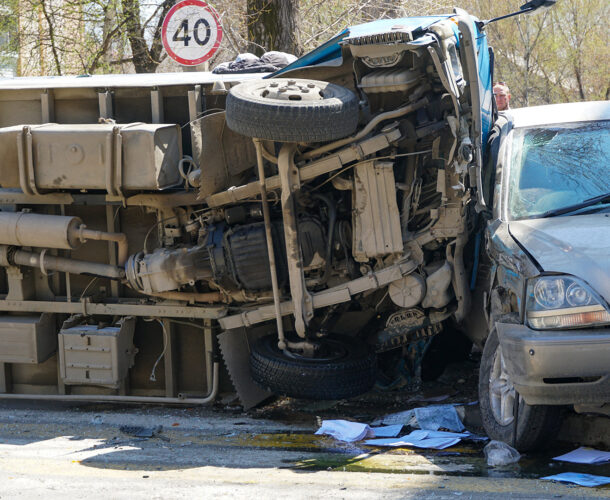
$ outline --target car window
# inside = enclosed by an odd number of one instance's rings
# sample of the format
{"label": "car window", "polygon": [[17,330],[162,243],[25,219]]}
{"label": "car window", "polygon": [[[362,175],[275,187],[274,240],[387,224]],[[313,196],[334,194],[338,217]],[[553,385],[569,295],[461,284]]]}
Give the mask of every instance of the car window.
{"label": "car window", "polygon": [[569,206],[608,192],[610,181],[610,121],[605,121],[516,129],[513,136],[512,155],[508,186],[508,212],[511,219],[533,218],[549,211]]}

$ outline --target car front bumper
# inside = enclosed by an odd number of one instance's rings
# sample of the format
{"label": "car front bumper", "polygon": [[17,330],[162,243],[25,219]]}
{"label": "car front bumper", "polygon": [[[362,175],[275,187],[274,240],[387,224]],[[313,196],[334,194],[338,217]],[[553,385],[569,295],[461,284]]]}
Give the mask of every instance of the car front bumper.
{"label": "car front bumper", "polygon": [[610,329],[598,329],[538,331],[519,324],[496,323],[496,326],[507,372],[515,388],[529,405],[596,404],[610,402]]}

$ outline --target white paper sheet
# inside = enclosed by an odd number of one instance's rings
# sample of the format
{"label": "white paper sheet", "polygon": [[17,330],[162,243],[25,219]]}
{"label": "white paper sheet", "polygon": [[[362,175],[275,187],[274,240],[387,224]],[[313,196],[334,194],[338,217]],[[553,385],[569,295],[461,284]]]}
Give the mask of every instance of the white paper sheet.
{"label": "white paper sheet", "polygon": [[598,464],[605,463],[610,461],[610,452],[602,451],[586,447],[581,447],[573,451],[557,457],[554,457],[553,460],[585,464]]}
{"label": "white paper sheet", "polygon": [[396,438],[374,439],[366,440],[364,444],[373,446],[394,447],[408,446],[412,447],[432,449],[444,449],[459,443],[462,437],[467,437],[468,433],[454,433],[439,431],[416,430],[407,435]]}
{"label": "white paper sheet", "polygon": [[343,420],[323,420],[320,428],[315,434],[317,435],[326,434],[331,436],[338,440],[348,442],[352,442],[361,440],[368,436],[372,436],[374,435],[369,425],[360,423]]}
{"label": "white paper sheet", "polygon": [[602,486],[610,483],[610,477],[602,476],[598,476],[587,474],[567,472],[541,478],[544,480],[548,480],[572,483],[588,487]]}
{"label": "white paper sheet", "polygon": [[399,435],[403,427],[402,423],[397,425],[393,425],[380,427],[376,427],[372,428],[372,430],[374,437],[395,437]]}

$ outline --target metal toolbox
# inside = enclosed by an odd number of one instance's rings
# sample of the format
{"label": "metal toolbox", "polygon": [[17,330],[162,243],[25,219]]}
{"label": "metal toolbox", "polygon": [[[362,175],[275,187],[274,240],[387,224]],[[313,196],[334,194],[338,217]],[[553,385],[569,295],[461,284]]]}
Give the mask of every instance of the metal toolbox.
{"label": "metal toolbox", "polygon": [[57,343],[55,315],[45,313],[36,315],[20,316],[0,316],[0,363],[22,363],[35,364],[43,362],[55,352]]}
{"label": "metal toolbox", "polygon": [[133,337],[136,320],[132,317],[122,319],[118,326],[99,328],[95,325],[80,325],[60,330],[58,337],[58,344],[60,371],[60,376],[65,385],[93,385],[118,388],[127,375],[129,368],[133,366],[136,350],[133,345]]}
{"label": "metal toolbox", "polygon": [[62,124],[24,125],[0,128],[0,186],[4,188],[21,188],[25,193],[34,194],[40,191],[67,190],[104,190],[113,195],[121,195],[122,191],[145,190],[158,190],[177,185],[181,180],[178,165],[182,157],[181,131],[179,125],[134,123],[130,124]]}

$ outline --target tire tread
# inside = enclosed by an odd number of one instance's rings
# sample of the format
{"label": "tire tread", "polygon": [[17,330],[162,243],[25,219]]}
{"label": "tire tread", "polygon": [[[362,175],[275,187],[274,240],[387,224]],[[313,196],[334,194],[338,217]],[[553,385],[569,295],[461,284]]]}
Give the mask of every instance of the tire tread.
{"label": "tire tread", "polygon": [[278,395],[309,399],[330,400],[348,398],[364,393],[373,387],[376,375],[376,358],[374,353],[363,351],[357,355],[339,361],[320,364],[299,362],[270,355],[264,343],[276,340],[274,335],[271,340],[264,338],[254,345],[250,357],[250,367],[252,376],[255,382],[264,388]]}

